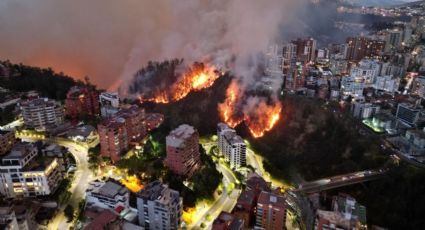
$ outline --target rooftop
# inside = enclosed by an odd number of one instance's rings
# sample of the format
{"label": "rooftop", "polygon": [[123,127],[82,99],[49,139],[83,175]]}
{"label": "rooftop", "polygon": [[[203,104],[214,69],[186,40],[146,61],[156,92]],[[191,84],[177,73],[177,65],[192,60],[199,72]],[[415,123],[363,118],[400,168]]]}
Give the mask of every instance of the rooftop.
{"label": "rooftop", "polygon": [[344,194],[340,194],[339,196],[334,197],[335,201],[336,201],[335,206],[337,207],[334,207],[337,211],[343,214],[344,213],[349,212],[351,213],[353,218],[359,220],[362,224],[366,224],[366,210],[365,206],[358,204],[354,198],[348,195]]}
{"label": "rooftop", "polygon": [[68,136],[82,136],[86,137],[90,135],[90,134],[96,130],[93,126],[89,125],[83,125],[70,130],[67,133]]}
{"label": "rooftop", "polygon": [[179,194],[177,191],[170,189],[159,181],[154,181],[138,192],[138,197],[140,197],[146,200],[154,201],[158,201],[162,203],[167,203],[172,200],[178,198],[179,198]]}
{"label": "rooftop", "polygon": [[229,226],[225,229],[231,230],[235,230],[242,229],[244,224],[244,220],[240,219],[229,213],[222,211],[216,219],[214,220],[213,225],[220,226]]}
{"label": "rooftop", "polygon": [[3,157],[3,160],[23,159],[24,158],[36,147],[33,144],[29,143],[17,143],[7,155]]}
{"label": "rooftop", "polygon": [[37,99],[32,99],[21,102],[20,105],[26,107],[44,106],[55,106],[59,104],[58,102],[51,100],[47,98],[35,98]]}
{"label": "rooftop", "polygon": [[270,188],[270,184],[265,181],[261,176],[256,173],[252,173],[248,175],[248,178],[246,184],[248,189],[259,191],[271,191]]}
{"label": "rooftop", "polygon": [[118,93],[116,92],[103,92],[100,94],[103,98],[104,97],[115,99],[119,99]]}
{"label": "rooftop", "polygon": [[286,206],[285,207],[286,202],[285,201],[285,197],[278,195],[273,194],[269,192],[262,191],[260,194],[258,201],[259,204],[268,205],[273,205],[274,207],[278,207],[285,208]]}
{"label": "rooftop", "polygon": [[127,189],[123,186],[112,180],[109,180],[105,182],[93,181],[95,182],[91,183],[89,189],[88,187],[88,191],[90,191],[94,194],[98,194],[106,197],[113,198],[118,195],[123,195],[128,192],[128,189]]}
{"label": "rooftop", "polygon": [[107,210],[103,210],[98,216],[94,218],[92,222],[83,229],[90,230],[101,230],[106,229],[107,225],[115,221],[120,217],[109,209],[105,209]]}
{"label": "rooftop", "polygon": [[169,135],[168,135],[166,139],[167,145],[173,146],[175,147],[179,147],[183,144],[185,140],[189,139],[196,132],[198,132],[193,127],[186,124],[182,124],[177,128],[171,131]]}
{"label": "rooftop", "polygon": [[254,204],[255,200],[254,202],[255,196],[255,192],[251,190],[244,190],[240,195],[237,201],[237,205],[240,204]]}

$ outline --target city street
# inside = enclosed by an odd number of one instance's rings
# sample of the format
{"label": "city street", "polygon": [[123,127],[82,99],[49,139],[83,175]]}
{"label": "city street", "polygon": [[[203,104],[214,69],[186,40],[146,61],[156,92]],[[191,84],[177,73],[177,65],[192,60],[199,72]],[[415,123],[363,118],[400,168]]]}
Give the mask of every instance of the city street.
{"label": "city street", "polygon": [[[76,161],[77,168],[74,174],[74,178],[72,182],[69,191],[72,195],[66,203],[62,204],[56,216],[49,223],[47,229],[69,229],[72,223],[68,223],[63,211],[68,204],[73,206],[77,211],[79,202],[84,199],[86,190],[90,182],[95,179],[93,174],[89,168],[88,159],[88,149],[71,140],[59,139],[52,139],[50,140],[43,140],[45,141],[53,143],[66,147],[73,156]],[[36,141],[41,140],[38,138],[30,137],[26,137],[22,139],[25,141]]]}
{"label": "city street", "polygon": [[77,169],[74,175],[74,179],[69,190],[72,194],[68,202],[60,207],[60,211],[56,218],[51,221],[49,225],[48,229],[68,229],[72,223],[67,223],[67,218],[62,214],[64,209],[68,204],[74,207],[77,211],[79,202],[84,199],[86,190],[90,182],[95,179],[93,174],[89,168],[88,159],[88,149],[81,146],[71,141],[58,141],[57,144],[61,145],[67,148],[74,157],[77,165]]}
{"label": "city street", "polygon": [[[232,171],[226,166],[221,164],[217,164],[217,170],[223,174],[223,180],[222,182],[223,186],[223,190],[218,199],[217,199],[207,208],[202,210],[201,213],[196,213],[193,223],[188,226],[188,229],[201,229],[201,224],[205,222],[206,226],[205,229],[210,229],[212,225],[213,220],[219,215],[221,211],[225,211],[230,212],[236,204],[240,191],[239,189],[232,189],[230,195],[228,194],[229,190],[228,189],[231,184],[235,185],[238,181]],[[211,148],[215,145],[215,141],[214,143],[206,143],[202,145],[208,153]],[[207,216],[210,216],[210,220],[207,220]]]}

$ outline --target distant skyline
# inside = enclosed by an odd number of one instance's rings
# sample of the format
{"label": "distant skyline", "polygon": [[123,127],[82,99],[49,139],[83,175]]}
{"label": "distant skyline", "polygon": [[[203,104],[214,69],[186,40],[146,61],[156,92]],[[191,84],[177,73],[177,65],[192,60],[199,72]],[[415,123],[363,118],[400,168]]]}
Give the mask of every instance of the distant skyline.
{"label": "distant skyline", "polygon": [[382,5],[380,6],[390,5],[394,5],[406,3],[412,2],[416,2],[419,0],[351,0],[351,2],[356,3],[357,1],[357,4],[367,6],[377,6]]}

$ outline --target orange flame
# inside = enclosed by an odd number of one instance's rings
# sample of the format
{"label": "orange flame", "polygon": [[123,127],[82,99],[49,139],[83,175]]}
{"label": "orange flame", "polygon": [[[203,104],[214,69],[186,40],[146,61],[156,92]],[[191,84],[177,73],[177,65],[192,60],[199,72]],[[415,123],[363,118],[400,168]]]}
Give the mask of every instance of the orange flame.
{"label": "orange flame", "polygon": [[277,103],[273,105],[268,105],[264,102],[261,102],[258,106],[256,110],[252,112],[251,116],[245,116],[245,120],[248,127],[253,137],[258,138],[264,136],[265,132],[269,131],[273,128],[280,118],[280,114],[282,109],[281,103]]}
{"label": "orange flame", "polygon": [[233,80],[229,86],[226,92],[226,100],[222,103],[218,105],[219,114],[220,114],[222,120],[231,127],[233,128],[235,127],[243,121],[243,119],[238,117],[236,114],[235,109],[237,105],[240,95],[241,94],[239,86],[237,82]]}
{"label": "orange flame", "polygon": [[140,97],[140,102],[145,102],[147,101],[164,104],[180,100],[184,98],[192,91],[199,91],[211,87],[214,83],[220,76],[216,70],[213,67],[202,64],[198,64],[189,69],[186,73],[184,73],[178,81],[171,86],[169,90],[157,93],[153,98],[146,98]]}
{"label": "orange flame", "polygon": [[[244,109],[238,108],[239,105],[241,105],[242,93],[237,82],[233,80],[226,91],[226,97],[225,101],[218,106],[218,110],[222,121],[228,125],[233,128],[243,122],[247,125],[249,130],[253,137],[258,138],[264,136],[264,134],[272,129],[276,124],[280,118],[280,114],[282,110],[282,106],[280,102],[275,102],[271,104],[261,100],[255,103],[255,104],[252,108]],[[243,115],[239,114],[243,110]]]}

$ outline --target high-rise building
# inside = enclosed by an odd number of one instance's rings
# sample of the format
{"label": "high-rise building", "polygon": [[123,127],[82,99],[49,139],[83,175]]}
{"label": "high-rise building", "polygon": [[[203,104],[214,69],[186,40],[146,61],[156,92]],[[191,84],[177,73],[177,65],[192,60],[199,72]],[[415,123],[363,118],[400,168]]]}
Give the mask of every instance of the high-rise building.
{"label": "high-rise building", "polygon": [[15,145],[11,151],[1,159],[0,172],[0,193],[4,196],[9,198],[20,197],[30,197],[50,195],[56,190],[63,177],[57,158],[46,158],[41,161],[38,158],[38,150],[32,143],[20,143]]}
{"label": "high-rise building", "polygon": [[412,90],[413,92],[414,93],[422,98],[425,98],[425,76],[419,76],[414,79]]}
{"label": "high-rise building", "polygon": [[288,43],[283,46],[283,50],[284,66],[289,66],[292,60],[296,61],[297,53],[297,46],[293,43]]}
{"label": "high-rise building", "polygon": [[94,89],[89,87],[83,86],[73,86],[68,92],[65,101],[65,109],[66,115],[72,119],[77,119],[81,116],[87,115],[88,116],[94,116],[98,115],[99,111],[99,92]]}
{"label": "high-rise building", "polygon": [[166,185],[162,184],[160,181],[156,181],[149,184],[137,193],[137,204],[139,225],[148,230],[161,229],[165,229],[174,230],[180,227],[182,219],[182,199],[179,194],[179,192],[171,189]]}
{"label": "high-rise building", "polygon": [[358,37],[351,37],[347,38],[346,42],[348,46],[347,49],[346,56],[345,56],[347,60],[354,61],[359,61],[364,58],[367,57],[371,57],[378,56],[382,54],[385,48],[385,41],[371,39],[361,36]]}
{"label": "high-rise building", "polygon": [[385,51],[388,52],[396,50],[399,48],[403,40],[403,31],[398,29],[394,29],[394,30],[389,31],[387,35],[386,36],[386,42]]}
{"label": "high-rise building", "polygon": [[99,99],[101,110],[101,116],[105,118],[110,117],[117,113],[119,110],[120,104],[120,100],[119,96],[117,92],[103,92],[99,95]]}
{"label": "high-rise building", "polygon": [[274,77],[280,79],[282,79],[283,75],[284,55],[283,57],[283,46],[277,44],[269,46],[268,50],[266,54],[266,68],[265,72],[267,76]]}
{"label": "high-rise building", "polygon": [[370,103],[358,102],[353,102],[352,105],[351,111],[354,117],[361,119],[364,119],[371,118],[380,111],[380,107],[381,106]]}
{"label": "high-rise building", "polygon": [[232,129],[223,123],[219,123],[217,131],[218,141],[218,148],[220,153],[224,156],[226,161],[230,163],[231,168],[236,168],[236,169],[241,167],[246,166],[246,145],[241,137],[237,135],[235,130]]}
{"label": "high-rise building", "polygon": [[169,135],[166,138],[166,144],[167,156],[164,162],[167,167],[176,174],[183,176],[191,177],[196,170],[200,167],[199,138],[199,135],[196,129],[186,124],[184,124],[171,131]]}
{"label": "high-rise building", "polygon": [[381,65],[378,61],[367,59],[362,59],[364,60],[360,61],[358,66],[352,68],[350,72],[350,75],[355,78],[363,78],[366,85],[367,86],[371,87],[374,83],[376,78],[379,74],[381,71]]}
{"label": "high-rise building", "polygon": [[412,38],[413,31],[412,27],[408,26],[406,26],[403,31],[403,42],[406,44],[410,43]]}
{"label": "high-rise building", "polygon": [[15,145],[16,141],[15,135],[13,131],[4,131],[0,130],[0,156],[11,150],[14,145]]}
{"label": "high-rise building", "polygon": [[101,147],[101,152],[102,156],[110,157],[114,163],[120,159],[121,153],[128,149],[130,144],[136,144],[142,140],[146,136],[146,131],[145,114],[144,110],[136,106],[131,106],[131,107],[122,109],[112,117],[104,119],[103,121],[98,124],[98,130]]}
{"label": "high-rise building", "polygon": [[258,199],[256,215],[256,227],[261,229],[274,230],[278,230],[285,229],[286,223],[286,202],[284,197],[280,195],[276,195],[272,193],[263,191],[260,194]]}
{"label": "high-rise building", "polygon": [[45,98],[38,98],[36,99],[28,100],[24,102],[20,103],[20,107],[24,121],[25,126],[29,128],[39,129],[40,130],[44,130],[58,126],[64,122],[64,113],[63,108],[59,103],[49,99]]}
{"label": "high-rise building", "polygon": [[363,77],[354,77],[350,75],[348,76],[346,76],[342,77],[341,82],[341,91],[344,96],[351,96],[356,98],[358,97],[362,97],[363,95],[364,90],[365,86],[365,81]]}
{"label": "high-rise building", "polygon": [[422,110],[419,106],[412,105],[405,103],[401,103],[399,104],[398,105],[396,115],[397,119],[409,125],[410,126],[415,126],[419,120],[420,114]]}
{"label": "high-rise building", "polygon": [[131,106],[131,107],[123,109],[122,109],[114,116],[119,117],[126,119],[125,120],[125,124],[127,131],[128,139],[131,143],[132,142],[136,143],[140,141],[144,138],[146,134],[145,113],[144,109],[142,109],[136,106]]}
{"label": "high-rise building", "polygon": [[124,118],[118,117],[113,117],[108,119],[104,120],[98,124],[98,129],[100,144],[101,150],[100,148],[101,155],[105,157],[109,157],[113,163],[117,162],[121,158],[121,154],[128,149],[129,145],[129,140],[125,122],[126,122]]}
{"label": "high-rise building", "polygon": [[317,60],[316,59],[316,55],[317,41],[312,38],[303,39],[299,38],[295,40],[291,42],[296,45],[297,49],[296,53],[297,55],[297,60],[305,63],[313,61]]}
{"label": "high-rise building", "polygon": [[398,91],[400,83],[400,78],[394,77],[390,75],[385,75],[387,76],[377,76],[375,80],[374,87],[377,90],[379,90],[387,92],[393,94],[397,91]]}

